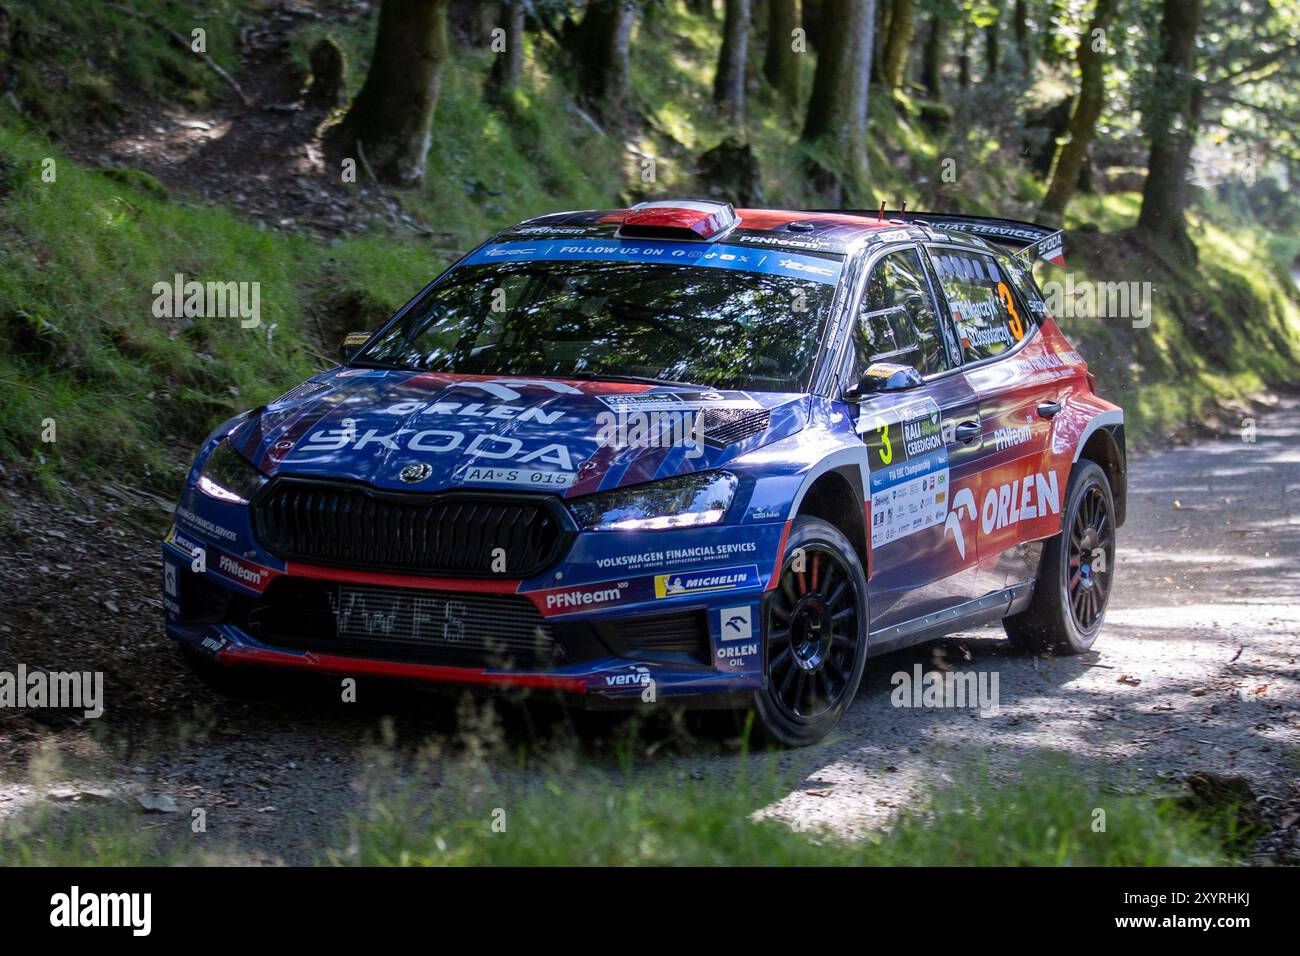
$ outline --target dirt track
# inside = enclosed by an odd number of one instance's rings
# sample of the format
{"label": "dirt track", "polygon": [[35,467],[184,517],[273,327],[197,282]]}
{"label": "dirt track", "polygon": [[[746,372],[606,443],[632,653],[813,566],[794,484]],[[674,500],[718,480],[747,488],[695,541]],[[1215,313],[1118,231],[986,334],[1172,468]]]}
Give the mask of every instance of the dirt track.
{"label": "dirt track", "polygon": [[[1127,782],[1162,786],[1195,769],[1245,776],[1273,811],[1298,804],[1300,773],[1300,407],[1288,403],[1259,418],[1253,444],[1233,435],[1131,460],[1129,521],[1121,531],[1117,589],[1095,652],[1077,659],[1027,657],[1012,652],[995,628],[975,631],[871,662],[856,704],[835,737],[819,746],[775,757],[801,784],[765,811],[801,824],[826,823],[848,834],[878,825],[977,758],[1011,782],[1023,758],[1055,753],[1070,755],[1088,770]],[[69,509],[39,506],[11,487],[0,562],[0,668],[104,669],[109,710],[97,721],[51,712],[0,712],[0,819],[52,797],[70,812],[98,795],[131,804],[136,794],[172,796],[178,812],[139,819],[179,840],[198,839],[228,859],[309,863],[327,846],[342,847],[348,813],[363,812],[374,794],[406,781],[436,796],[441,775],[480,706],[365,684],[360,704],[342,705],[335,686],[306,685],[281,701],[248,703],[219,699],[190,678],[161,634],[156,537],[167,520],[157,506],[137,501],[130,521],[117,494],[90,489]],[[520,745],[619,774],[614,753],[626,722],[534,707],[498,707],[503,757],[486,757],[496,786],[516,787],[515,753]],[[984,719],[973,709],[904,709],[891,706],[891,675],[917,664],[997,673],[1001,711]],[[640,773],[733,773],[743,759],[727,740],[661,723],[635,737]],[[58,749],[62,765],[49,779],[35,779],[28,768],[43,746]],[[1293,819],[1271,838],[1289,856],[1300,837]],[[205,808],[209,832],[192,838],[189,810]]]}

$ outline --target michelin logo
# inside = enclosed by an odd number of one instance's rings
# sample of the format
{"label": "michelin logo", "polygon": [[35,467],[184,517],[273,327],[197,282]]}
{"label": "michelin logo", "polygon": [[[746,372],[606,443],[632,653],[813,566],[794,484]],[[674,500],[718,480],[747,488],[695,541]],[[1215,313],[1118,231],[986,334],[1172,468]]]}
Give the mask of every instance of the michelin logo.
{"label": "michelin logo", "polygon": [[737,589],[757,582],[757,566],[742,567],[701,572],[664,574],[655,576],[655,591],[657,599],[684,595],[723,592]]}

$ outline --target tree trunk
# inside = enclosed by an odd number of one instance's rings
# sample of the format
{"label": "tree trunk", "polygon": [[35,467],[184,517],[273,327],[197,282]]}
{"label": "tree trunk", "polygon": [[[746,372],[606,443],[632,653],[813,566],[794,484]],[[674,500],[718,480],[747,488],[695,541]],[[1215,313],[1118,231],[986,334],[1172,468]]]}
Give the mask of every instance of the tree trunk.
{"label": "tree trunk", "polygon": [[398,185],[414,185],[422,180],[431,139],[433,115],[439,94],[441,66],[446,56],[446,0],[382,0],[372,63],[361,91],[331,138],[347,156],[355,150],[381,181]]}
{"label": "tree trunk", "polygon": [[867,110],[875,20],[875,0],[843,0],[838,6],[835,27],[825,30],[817,64],[802,140],[815,147],[829,164],[813,161],[816,179],[839,198],[861,199],[866,193],[867,171]]}
{"label": "tree trunk", "polygon": [[960,45],[959,62],[959,86],[962,91],[969,90],[971,83],[971,58],[972,26],[968,18],[963,23]]}
{"label": "tree trunk", "polygon": [[793,107],[801,101],[800,88],[801,84],[800,55],[794,48],[794,31],[801,26],[801,0],[769,0],[768,32],[763,67],[763,74],[776,92],[778,99],[782,104]]}
{"label": "tree trunk", "polygon": [[498,49],[494,38],[492,47],[495,57],[487,82],[487,91],[490,99],[500,102],[508,101],[516,91],[522,74],[525,13],[523,0],[506,0],[500,4],[498,27],[504,31],[504,49]]}
{"label": "tree trunk", "polygon": [[803,0],[801,14],[801,24],[806,33],[809,49],[814,50],[820,50],[822,35],[823,14],[825,6],[824,0]]}
{"label": "tree trunk", "polygon": [[740,126],[744,119],[746,67],[747,62],[750,13],[750,0],[726,0],[723,42],[716,72],[713,97],[715,102],[732,125]]}
{"label": "tree trunk", "polygon": [[687,7],[694,13],[713,19],[715,15],[713,0],[686,0]]}
{"label": "tree trunk", "polygon": [[997,16],[992,23],[985,27],[985,81],[996,78],[999,72],[1001,58],[1000,35],[1001,12],[998,11]]}
{"label": "tree trunk", "polygon": [[931,16],[922,53],[922,82],[929,98],[940,103],[943,99],[941,80],[942,57],[946,28],[945,18],[937,13]]}
{"label": "tree trunk", "polygon": [[1026,0],[1015,0],[1013,12],[1013,22],[1015,42],[1022,70],[1027,74],[1032,64],[1032,54]]}
{"label": "tree trunk", "polygon": [[882,74],[886,89],[892,93],[904,85],[909,54],[914,33],[913,0],[894,0],[884,51],[884,60]]}
{"label": "tree trunk", "polygon": [[1187,200],[1187,174],[1199,118],[1201,90],[1195,77],[1196,39],[1202,12],[1202,0],[1163,0],[1161,31],[1161,54],[1157,63],[1156,80],[1147,128],[1152,142],[1137,232],[1148,239],[1171,246],[1195,262],[1196,251],[1187,233],[1184,214]]}
{"label": "tree trunk", "polygon": [[1089,145],[1095,134],[1096,125],[1104,105],[1104,89],[1103,66],[1107,50],[1094,50],[1093,33],[1098,30],[1108,30],[1116,12],[1118,0],[1097,0],[1092,20],[1087,31],[1080,39],[1076,56],[1081,76],[1079,92],[1065,134],[1065,140],[1057,153],[1048,188],[1041,207],[1043,215],[1052,222],[1059,223],[1077,186]]}
{"label": "tree trunk", "polygon": [[630,39],[637,7],[627,0],[591,0],[581,22],[571,36],[569,47],[576,74],[579,95],[608,122],[619,124],[624,120],[628,93]]}
{"label": "tree trunk", "polygon": [[[886,82],[884,71],[885,56],[884,52],[894,0],[877,0],[873,31],[873,55],[871,76],[871,82],[884,86]],[[828,26],[833,29],[836,25],[835,16],[841,12],[832,1]]]}

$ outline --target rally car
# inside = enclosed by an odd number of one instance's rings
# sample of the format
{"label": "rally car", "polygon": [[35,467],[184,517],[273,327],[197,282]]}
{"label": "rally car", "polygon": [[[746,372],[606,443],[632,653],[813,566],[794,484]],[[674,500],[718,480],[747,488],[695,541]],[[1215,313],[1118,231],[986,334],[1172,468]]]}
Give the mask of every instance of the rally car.
{"label": "rally car", "polygon": [[1081,653],[1097,640],[1113,581],[1116,533],[1126,510],[1123,411],[1098,395],[1085,363],[1058,329],[1030,271],[1035,256],[1061,261],[1060,233],[1024,222],[928,213],[738,210],[719,202],[673,201],[537,217],[499,233],[441,274],[377,331],[347,337],[343,364],[218,427],[200,447],[163,548],[166,626],[201,675],[220,686],[271,668],[545,690],[590,706],[751,706],[768,737],[793,746],[822,739],[854,699],[868,658],[956,630],[1000,620],[1017,648]]}

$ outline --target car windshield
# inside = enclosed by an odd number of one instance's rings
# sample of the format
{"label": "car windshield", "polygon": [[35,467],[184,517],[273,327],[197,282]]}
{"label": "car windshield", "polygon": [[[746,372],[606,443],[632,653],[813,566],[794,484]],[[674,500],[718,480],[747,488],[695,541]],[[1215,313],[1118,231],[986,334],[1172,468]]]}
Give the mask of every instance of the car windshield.
{"label": "car windshield", "polygon": [[[678,254],[669,242],[645,246],[639,261],[626,261],[628,244],[607,244],[620,258],[538,259],[537,243],[527,250],[533,258],[495,262],[481,250],[431,288],[403,317],[356,357],[355,362],[467,374],[548,376],[566,378],[633,377],[759,391],[802,391],[806,386],[841,266],[838,260],[727,246],[694,246],[688,255],[717,257],[694,265],[649,260]],[[575,247],[554,243],[546,247],[561,252]],[[484,248],[506,250],[508,243]]]}

